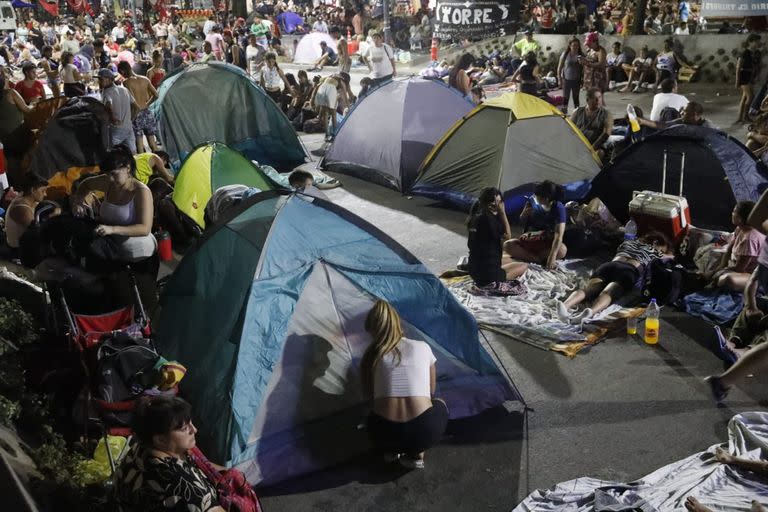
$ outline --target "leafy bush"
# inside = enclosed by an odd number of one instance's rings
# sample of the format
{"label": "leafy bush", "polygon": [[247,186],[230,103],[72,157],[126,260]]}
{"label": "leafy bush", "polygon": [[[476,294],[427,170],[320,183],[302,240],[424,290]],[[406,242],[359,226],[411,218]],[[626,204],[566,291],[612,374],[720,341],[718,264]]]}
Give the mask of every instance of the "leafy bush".
{"label": "leafy bush", "polygon": [[32,316],[25,311],[17,301],[5,298],[0,298],[0,355],[13,350],[12,346],[19,346],[29,344],[38,340],[38,327]]}

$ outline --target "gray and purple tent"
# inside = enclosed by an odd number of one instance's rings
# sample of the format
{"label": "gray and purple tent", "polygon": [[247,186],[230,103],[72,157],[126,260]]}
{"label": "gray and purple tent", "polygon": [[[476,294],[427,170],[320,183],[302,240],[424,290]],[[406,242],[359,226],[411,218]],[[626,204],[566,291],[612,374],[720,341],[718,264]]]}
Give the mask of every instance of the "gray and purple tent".
{"label": "gray and purple tent", "polygon": [[348,174],[402,191],[407,193],[416,178],[421,162],[451,126],[474,108],[474,104],[463,97],[459,92],[440,81],[414,77],[388,82],[375,89],[349,112],[339,127],[334,142],[327,151],[322,165],[325,170]]}

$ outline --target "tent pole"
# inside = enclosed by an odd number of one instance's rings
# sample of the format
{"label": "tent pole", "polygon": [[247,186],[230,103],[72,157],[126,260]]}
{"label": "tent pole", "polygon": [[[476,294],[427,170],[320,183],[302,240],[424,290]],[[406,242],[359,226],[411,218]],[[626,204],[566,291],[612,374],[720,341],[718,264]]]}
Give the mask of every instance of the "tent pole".
{"label": "tent pole", "polygon": [[384,43],[391,45],[391,39],[390,16],[390,7],[389,0],[382,0],[383,19],[384,39]]}

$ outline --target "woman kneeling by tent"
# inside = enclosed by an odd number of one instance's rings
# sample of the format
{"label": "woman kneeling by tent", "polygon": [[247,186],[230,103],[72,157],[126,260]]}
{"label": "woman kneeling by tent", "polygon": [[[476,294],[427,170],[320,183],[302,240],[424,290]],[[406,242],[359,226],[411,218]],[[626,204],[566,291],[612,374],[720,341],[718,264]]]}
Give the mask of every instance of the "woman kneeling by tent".
{"label": "woman kneeling by tent", "polygon": [[448,408],[442,400],[432,398],[436,385],[435,356],[426,342],[404,338],[400,317],[394,307],[387,302],[378,299],[366,317],[365,329],[373,339],[363,356],[361,364],[362,385],[366,395],[373,398],[373,409],[368,419],[368,431],[372,442],[383,453],[386,461],[399,461],[405,468],[424,469],[424,451],[437,444],[445,431],[448,419]]}
{"label": "woman kneeling by tent", "polygon": [[116,474],[116,495],[121,511],[140,512],[160,510],[195,510],[211,512],[223,512],[228,509],[240,512],[257,512],[261,510],[257,497],[241,472],[233,469],[229,470],[209,462],[196,446],[195,434],[197,430],[191,420],[191,406],[181,398],[176,397],[156,396],[141,399],[134,414],[133,428],[137,439],[120,465]]}

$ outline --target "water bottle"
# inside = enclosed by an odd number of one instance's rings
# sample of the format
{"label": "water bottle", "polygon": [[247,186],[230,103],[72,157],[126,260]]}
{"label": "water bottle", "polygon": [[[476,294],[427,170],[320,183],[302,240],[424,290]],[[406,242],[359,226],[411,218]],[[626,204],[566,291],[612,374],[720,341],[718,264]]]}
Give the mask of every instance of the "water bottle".
{"label": "water bottle", "polygon": [[644,340],[646,344],[653,345],[657,344],[659,340],[659,317],[660,309],[655,299],[651,299],[650,303],[646,310],[646,315],[644,333]]}
{"label": "water bottle", "polygon": [[624,228],[624,240],[632,240],[636,239],[637,235],[637,225],[635,221],[631,218],[626,224]]}
{"label": "water bottle", "polygon": [[629,122],[632,133],[636,133],[640,131],[640,126],[637,115],[634,108],[633,104],[628,104],[626,109]]}

